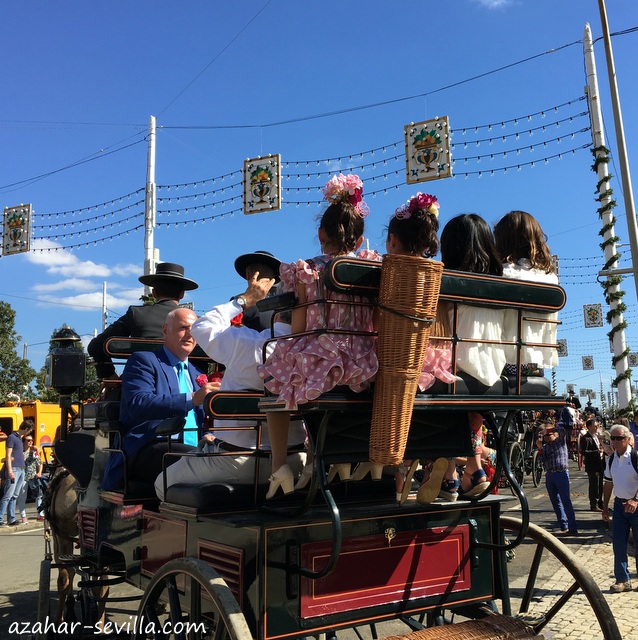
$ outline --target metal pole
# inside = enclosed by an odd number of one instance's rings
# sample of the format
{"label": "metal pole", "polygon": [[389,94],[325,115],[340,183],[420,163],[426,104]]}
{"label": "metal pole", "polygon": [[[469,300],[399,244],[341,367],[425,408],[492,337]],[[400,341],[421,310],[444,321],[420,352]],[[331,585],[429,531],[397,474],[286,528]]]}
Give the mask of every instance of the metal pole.
{"label": "metal pole", "polygon": [[102,312],[102,331],[106,330],[107,322],[107,316],[106,297],[107,285],[105,280],[103,283],[103,289]]}
{"label": "metal pole", "polygon": [[[147,156],[147,176],[145,202],[145,229],[144,246],[145,250],[144,267],[144,275],[149,275],[155,272],[154,231],[156,215],[156,196],[155,171],[156,118],[150,115],[149,124],[148,151]],[[151,294],[151,288],[145,285],[144,292],[147,296]]]}
{"label": "metal pole", "polygon": [[[605,141],[598,87],[592,37],[590,26],[586,23],[584,33],[584,47],[587,76],[587,92],[590,111],[593,145],[597,150],[605,146]],[[616,242],[606,242],[616,237],[613,223],[613,209],[609,208],[602,215],[602,221],[606,230],[604,235],[605,245],[605,259],[608,263],[616,254]],[[608,187],[609,176],[606,162],[599,162],[597,170],[601,208],[604,210],[611,201],[610,191]],[[628,406],[631,398],[631,388],[629,379],[623,378],[618,382],[619,396],[619,403],[622,409]],[[624,330],[615,331],[613,338],[613,348],[614,356],[618,357],[625,352],[626,346]],[[609,283],[606,288],[611,310],[616,310],[620,303],[616,295],[620,290],[620,285]],[[617,376],[625,374],[628,368],[628,362],[626,356],[616,361],[615,368]],[[622,313],[612,315],[612,328],[624,322]],[[607,269],[608,277],[614,273],[614,269]],[[606,155],[601,151],[597,151],[597,158]],[[638,264],[636,260],[634,267]]]}
{"label": "metal pole", "polygon": [[626,147],[623,123],[610,36],[605,4],[604,0],[598,0],[605,48],[611,99],[618,151],[618,163],[622,186],[629,236],[636,294],[638,298],[638,230],[629,165]]}

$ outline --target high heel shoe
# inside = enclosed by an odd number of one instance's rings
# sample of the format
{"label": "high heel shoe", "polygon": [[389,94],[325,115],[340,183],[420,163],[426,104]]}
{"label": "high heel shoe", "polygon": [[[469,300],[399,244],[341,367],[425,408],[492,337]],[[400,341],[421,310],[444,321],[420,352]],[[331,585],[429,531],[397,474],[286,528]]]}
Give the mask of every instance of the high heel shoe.
{"label": "high heel shoe", "polygon": [[289,466],[286,464],[281,467],[269,477],[269,483],[270,481],[269,489],[266,495],[267,500],[273,498],[280,486],[285,495],[292,493],[294,489],[294,475]]}
{"label": "high heel shoe", "polygon": [[295,491],[305,488],[312,478],[313,472],[313,463],[309,463],[305,465],[299,478],[294,486]]}
{"label": "high heel shoe", "polygon": [[406,460],[399,465],[395,476],[396,482],[396,501],[399,505],[403,505],[406,502],[410,492],[411,491],[412,479],[419,463],[419,460],[413,460],[407,469],[405,465]]}
{"label": "high heel shoe", "polygon": [[417,493],[417,502],[422,505],[431,503],[437,498],[440,491],[444,475],[448,467],[448,462],[446,458],[438,458],[433,464],[428,479],[421,484]]}
{"label": "high heel shoe", "polygon": [[354,472],[351,477],[351,481],[362,481],[370,472],[371,480],[380,480],[382,475],[383,465],[381,464],[370,462],[364,462],[358,464]]}
{"label": "high heel shoe", "polygon": [[340,481],[346,481],[351,479],[351,465],[348,463],[341,463],[337,464],[334,464],[330,466],[327,476],[327,481],[328,483],[332,482],[334,478],[338,475]]}

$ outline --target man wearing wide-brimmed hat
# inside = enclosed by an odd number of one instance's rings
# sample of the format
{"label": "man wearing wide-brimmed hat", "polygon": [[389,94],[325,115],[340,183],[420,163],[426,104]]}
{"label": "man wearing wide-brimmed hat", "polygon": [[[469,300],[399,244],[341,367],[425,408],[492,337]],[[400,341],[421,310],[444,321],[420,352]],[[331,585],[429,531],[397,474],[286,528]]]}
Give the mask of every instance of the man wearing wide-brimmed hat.
{"label": "man wearing wide-brimmed hat", "polygon": [[[262,278],[270,278],[275,280],[275,285],[280,282],[280,276],[279,271],[282,262],[272,254],[266,251],[260,250],[251,253],[243,254],[236,258],[234,265],[237,273],[249,283],[255,273],[259,273]],[[257,331],[261,331],[270,327],[270,324],[273,313],[272,311],[259,312],[255,306],[250,306],[244,309],[242,322],[246,326]],[[271,294],[276,290],[275,286]]]}
{"label": "man wearing wide-brimmed hat", "polygon": [[178,306],[186,291],[197,289],[199,284],[189,279],[184,277],[184,267],[178,264],[165,262],[157,264],[155,274],[150,274],[139,277],[140,282],[152,288],[152,294],[155,299],[155,305],[146,305],[130,306],[125,314],[109,326],[89,343],[87,350],[95,362],[96,372],[101,380],[118,378],[111,358],[104,353],[104,345],[110,337],[132,337],[161,339],[163,335],[162,330],[167,314]]}

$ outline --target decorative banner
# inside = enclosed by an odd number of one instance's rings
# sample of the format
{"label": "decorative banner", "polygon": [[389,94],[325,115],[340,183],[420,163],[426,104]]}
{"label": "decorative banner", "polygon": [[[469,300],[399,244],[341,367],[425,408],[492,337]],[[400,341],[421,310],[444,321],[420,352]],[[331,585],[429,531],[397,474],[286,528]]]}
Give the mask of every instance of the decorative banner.
{"label": "decorative banner", "polygon": [[31,205],[28,204],[4,208],[4,220],[2,244],[2,255],[9,255],[29,251],[30,229]]}
{"label": "decorative banner", "polygon": [[579,392],[579,396],[584,397],[586,394],[587,396],[587,390],[583,388],[580,388]]}
{"label": "decorative banner", "polygon": [[602,304],[590,304],[588,305],[583,305],[584,319],[584,324],[585,328],[603,327],[603,321]]}
{"label": "decorative banner", "polygon": [[447,115],[430,121],[424,121],[416,124],[412,123],[404,127],[406,163],[406,183],[411,184],[442,178],[451,177],[449,127]]}
{"label": "decorative banner", "polygon": [[277,154],[245,160],[244,165],[244,214],[251,214],[269,210],[277,210],[281,208],[281,182],[280,155]]}
{"label": "decorative banner", "polygon": [[573,395],[575,391],[575,387],[574,384],[567,384],[566,386],[567,392],[569,395]]}
{"label": "decorative banner", "polygon": [[594,370],[594,361],[593,356],[582,356],[582,364],[583,370]]}
{"label": "decorative banner", "polygon": [[595,400],[597,395],[595,391],[591,391],[589,395],[591,400]]}
{"label": "decorative banner", "polygon": [[628,363],[630,367],[634,367],[638,366],[638,353],[634,352],[630,352],[628,355]]}
{"label": "decorative banner", "polygon": [[557,342],[557,353],[559,357],[567,357],[568,355],[568,351],[567,340],[565,339],[558,339]]}

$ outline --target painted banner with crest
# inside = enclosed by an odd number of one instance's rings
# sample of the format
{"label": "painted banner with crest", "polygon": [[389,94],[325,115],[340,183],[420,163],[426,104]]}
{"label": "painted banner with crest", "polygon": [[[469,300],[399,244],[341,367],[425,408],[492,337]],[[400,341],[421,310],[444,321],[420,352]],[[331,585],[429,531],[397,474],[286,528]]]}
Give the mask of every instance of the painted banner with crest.
{"label": "painted banner with crest", "polygon": [[251,214],[273,210],[279,210],[281,206],[281,163],[279,154],[244,160],[244,214]]}
{"label": "painted banner with crest", "polygon": [[584,321],[584,327],[586,328],[603,327],[603,318],[602,305],[598,303],[596,304],[589,304],[583,305]]}
{"label": "painted banner with crest", "polygon": [[582,364],[583,370],[594,370],[594,360],[593,356],[589,355],[585,355],[587,356],[582,356]]}
{"label": "painted banner with crest", "polygon": [[18,206],[8,207],[4,208],[4,218],[2,244],[2,255],[9,255],[24,252],[28,252],[30,247],[30,234],[31,204],[22,204]]}
{"label": "painted banner with crest", "polygon": [[404,127],[406,164],[406,183],[413,184],[452,176],[450,156],[450,148],[449,125],[447,115],[432,120],[409,124]]}

